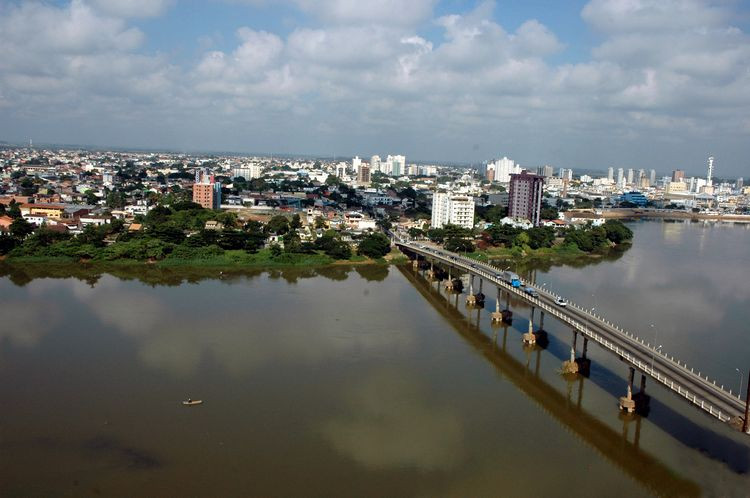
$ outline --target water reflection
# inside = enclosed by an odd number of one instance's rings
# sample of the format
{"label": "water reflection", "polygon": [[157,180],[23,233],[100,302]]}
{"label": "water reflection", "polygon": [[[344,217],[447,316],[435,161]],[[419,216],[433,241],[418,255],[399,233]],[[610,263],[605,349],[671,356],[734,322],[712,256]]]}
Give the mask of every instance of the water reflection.
{"label": "water reflection", "polygon": [[[267,282],[255,282],[259,275],[252,275],[244,285],[235,281],[235,289],[228,300],[211,293],[197,297],[190,287],[181,287],[173,294],[158,293],[108,275],[98,276],[94,284],[89,280],[63,279],[40,279],[26,285],[29,300],[2,302],[6,326],[0,333],[15,343],[33,345],[52,327],[68,319],[55,303],[59,294],[68,295],[103,325],[135,341],[139,358],[149,367],[163,370],[176,377],[189,377],[208,361],[218,364],[231,375],[238,376],[270,364],[312,364],[343,357],[356,357],[362,350],[372,354],[411,350],[416,340],[411,329],[397,326],[409,321],[391,315],[392,328],[385,331],[367,317],[381,315],[378,307],[366,306],[357,315],[342,309],[341,313],[321,313],[320,303],[305,298],[311,292],[322,292],[336,303],[347,303],[352,299],[347,287],[334,283],[346,278],[351,268],[335,266],[327,269],[306,269],[268,272]],[[381,306],[398,307],[398,295],[379,300]],[[277,310],[281,312],[263,315],[263,321],[258,321],[258,309]],[[304,287],[297,292],[290,291],[287,283]],[[208,286],[224,285],[225,280],[213,280]],[[277,288],[270,286],[276,279],[286,283]],[[171,271],[166,281],[171,283],[177,274]],[[318,276],[328,277],[330,283],[313,279]],[[285,312],[284,305],[294,309],[293,313]],[[379,267],[373,274],[383,276]],[[359,270],[369,276],[368,270]]]}
{"label": "water reflection", "polygon": [[508,327],[503,327],[498,333],[503,333],[502,348],[497,343],[467,323],[466,319],[451,301],[445,299],[439,290],[434,289],[429,281],[405,267],[398,267],[401,272],[420,292],[453,326],[462,337],[470,344],[506,378],[537,403],[556,420],[625,471],[631,476],[659,494],[673,496],[700,496],[700,489],[697,483],[678,476],[653,456],[643,451],[624,426],[622,433],[618,433],[583,409],[566,394],[562,394],[539,377],[540,352],[528,350],[526,360],[521,362],[505,349]]}
{"label": "water reflection", "polygon": [[415,380],[415,376],[399,370],[387,369],[369,374],[366,378],[351,385],[344,393],[344,406],[339,415],[323,424],[320,431],[336,450],[348,456],[369,469],[414,468],[425,470],[445,470],[456,466],[464,457],[464,430],[458,413],[451,406],[439,406],[429,400],[425,394],[426,387]]}

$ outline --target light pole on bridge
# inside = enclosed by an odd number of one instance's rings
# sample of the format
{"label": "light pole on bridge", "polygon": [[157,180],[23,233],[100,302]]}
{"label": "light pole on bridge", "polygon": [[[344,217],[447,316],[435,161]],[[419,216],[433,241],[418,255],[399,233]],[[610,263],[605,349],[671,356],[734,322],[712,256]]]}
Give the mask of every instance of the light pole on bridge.
{"label": "light pole on bridge", "polygon": [[652,353],[652,358],[651,369],[653,375],[654,364],[654,360],[656,352],[658,352],[662,347],[662,345],[657,346]]}

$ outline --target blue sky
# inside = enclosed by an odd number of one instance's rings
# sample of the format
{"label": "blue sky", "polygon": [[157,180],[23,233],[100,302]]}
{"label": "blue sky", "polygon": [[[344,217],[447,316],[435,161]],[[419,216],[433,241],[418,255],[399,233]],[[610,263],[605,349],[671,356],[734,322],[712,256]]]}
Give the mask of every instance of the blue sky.
{"label": "blue sky", "polygon": [[87,144],[105,146],[345,156],[402,153],[409,159],[476,163],[506,154],[528,167],[544,164],[571,168],[644,167],[666,173],[676,168],[702,174],[707,155],[715,155],[718,175],[750,177],[750,52],[747,3],[728,0],[600,0],[576,1],[338,0],[58,0],[53,2],[0,1],[0,106],[0,140]]}

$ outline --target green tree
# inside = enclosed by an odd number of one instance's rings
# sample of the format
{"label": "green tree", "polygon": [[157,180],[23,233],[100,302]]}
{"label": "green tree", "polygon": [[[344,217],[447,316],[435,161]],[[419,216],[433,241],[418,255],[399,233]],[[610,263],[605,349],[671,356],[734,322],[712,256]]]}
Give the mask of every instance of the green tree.
{"label": "green tree", "polygon": [[86,203],[89,205],[95,205],[97,204],[99,200],[94,191],[90,189],[87,189],[84,193],[86,199]]}
{"label": "green tree", "polygon": [[357,253],[375,259],[383,257],[390,252],[390,239],[382,233],[377,232],[367,235],[360,240]]}
{"label": "green tree", "polygon": [[526,231],[529,239],[528,245],[533,249],[546,248],[552,247],[555,237],[555,232],[553,228],[549,227],[534,227]]}
{"label": "green tree", "polygon": [[285,216],[281,215],[276,215],[269,220],[265,228],[267,233],[272,233],[278,235],[283,235],[289,231],[289,221]]}
{"label": "green tree", "polygon": [[10,226],[10,234],[14,237],[20,240],[25,238],[33,232],[33,227],[31,224],[21,217],[14,219]]}
{"label": "green tree", "polygon": [[475,251],[475,247],[472,241],[462,238],[453,237],[446,240],[444,247],[446,250],[454,252],[466,252],[471,253]]}
{"label": "green tree", "polygon": [[610,219],[605,222],[603,226],[606,232],[607,239],[616,244],[618,244],[632,239],[633,233],[628,227],[619,220]]}
{"label": "green tree", "polygon": [[302,227],[302,225],[299,214],[294,214],[290,223],[289,224],[290,229],[295,230],[296,230]]}
{"label": "green tree", "polygon": [[20,210],[20,206],[16,203],[14,199],[12,199],[9,204],[8,208],[7,213],[10,217],[17,219],[22,217],[21,211]]}
{"label": "green tree", "polygon": [[118,191],[114,191],[107,194],[106,200],[106,204],[109,208],[114,209],[122,209],[125,205],[125,196],[122,192]]}

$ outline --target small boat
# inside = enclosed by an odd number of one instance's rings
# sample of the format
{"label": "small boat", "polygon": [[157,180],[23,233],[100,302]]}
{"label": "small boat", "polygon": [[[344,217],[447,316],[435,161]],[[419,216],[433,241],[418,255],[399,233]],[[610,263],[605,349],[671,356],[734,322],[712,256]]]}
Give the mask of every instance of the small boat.
{"label": "small boat", "polygon": [[204,402],[201,400],[194,400],[189,398],[186,400],[182,401],[182,404],[186,406],[193,406],[202,404]]}

